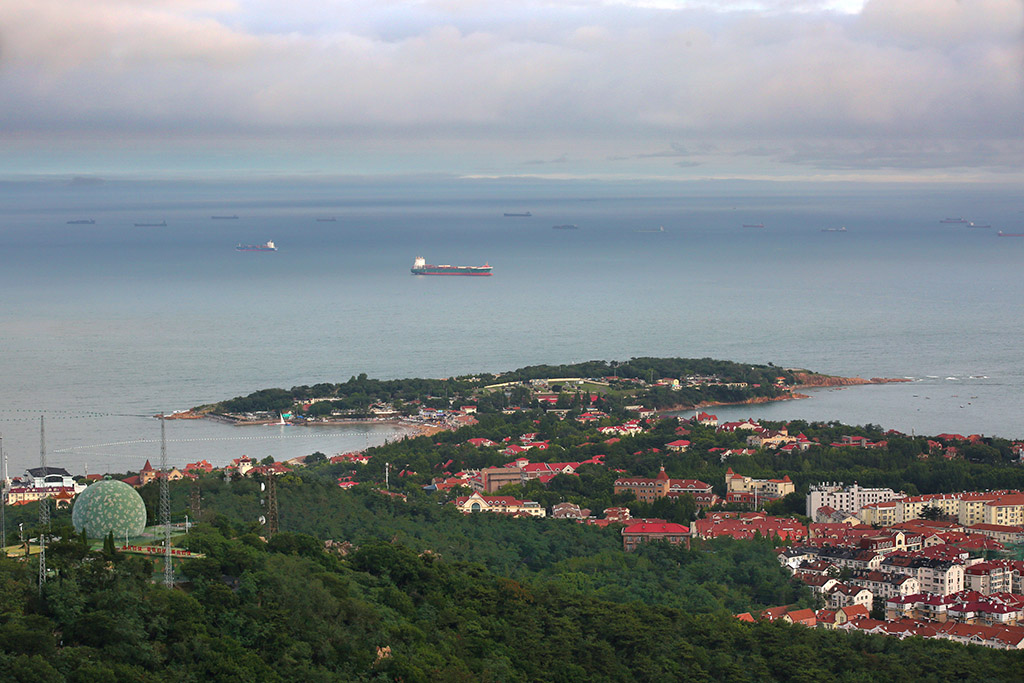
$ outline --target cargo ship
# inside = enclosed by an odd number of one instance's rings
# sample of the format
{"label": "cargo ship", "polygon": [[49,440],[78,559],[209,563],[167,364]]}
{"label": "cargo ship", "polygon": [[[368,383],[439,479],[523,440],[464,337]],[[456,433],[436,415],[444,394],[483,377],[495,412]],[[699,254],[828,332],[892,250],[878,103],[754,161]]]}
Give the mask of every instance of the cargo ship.
{"label": "cargo ship", "polygon": [[276,244],[272,241],[268,241],[261,245],[249,245],[239,244],[236,246],[236,250],[241,251],[257,251],[261,252],[268,251],[277,251]]}
{"label": "cargo ship", "polygon": [[66,222],[66,224],[73,225],[94,225],[96,221],[93,219],[78,219],[74,220],[70,220]]}
{"label": "cargo ship", "polygon": [[166,221],[162,221],[158,223],[135,223],[134,226],[137,227],[167,227]]}
{"label": "cargo ship", "polygon": [[1024,237],[1024,233],[1005,233],[1001,231],[997,231],[997,236],[1002,237]]}
{"label": "cargo ship", "polygon": [[504,217],[532,217],[532,214],[529,210],[524,212],[509,212],[503,213]]}
{"label": "cargo ship", "polygon": [[237,220],[239,219],[238,215],[214,215],[210,217],[213,220]]}
{"label": "cargo ship", "polygon": [[763,223],[758,223],[756,224],[742,224],[742,227],[747,228],[763,228],[765,227]]}
{"label": "cargo ship", "polygon": [[577,230],[578,226],[574,224],[564,224],[562,225],[553,225],[552,228],[556,230]]}
{"label": "cargo ship", "polygon": [[481,266],[434,265],[426,263],[424,257],[416,257],[410,272],[415,275],[443,275],[466,276],[492,276],[492,267],[488,264]]}
{"label": "cargo ship", "polygon": [[843,227],[835,228],[823,228],[822,227],[821,232],[847,232],[847,230],[845,226],[841,226]]}
{"label": "cargo ship", "polygon": [[940,223],[945,224],[965,224],[969,222],[965,219],[961,217],[957,217],[955,218],[945,218],[939,221]]}

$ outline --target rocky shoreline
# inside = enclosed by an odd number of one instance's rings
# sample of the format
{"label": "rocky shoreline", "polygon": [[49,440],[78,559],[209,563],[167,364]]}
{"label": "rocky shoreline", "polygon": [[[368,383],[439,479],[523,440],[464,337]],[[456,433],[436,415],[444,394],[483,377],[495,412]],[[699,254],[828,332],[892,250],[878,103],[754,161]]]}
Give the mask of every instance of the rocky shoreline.
{"label": "rocky shoreline", "polygon": [[[913,380],[903,378],[883,378],[877,377],[868,379],[857,377],[844,377],[802,372],[797,372],[794,377],[800,382],[791,389],[812,389],[833,387],[837,388],[852,386],[909,382]],[[657,410],[659,414],[675,413],[690,410],[699,410],[719,406],[752,405],[783,401],[812,398],[807,394],[799,393],[795,391],[791,391],[783,395],[774,397],[756,397],[742,401],[728,402],[705,401],[692,405],[681,404]]]}

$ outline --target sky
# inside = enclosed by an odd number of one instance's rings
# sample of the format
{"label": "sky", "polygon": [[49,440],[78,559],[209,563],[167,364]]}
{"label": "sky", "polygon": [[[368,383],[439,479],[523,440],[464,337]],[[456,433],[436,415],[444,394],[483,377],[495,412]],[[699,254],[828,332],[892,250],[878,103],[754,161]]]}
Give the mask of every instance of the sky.
{"label": "sky", "polygon": [[1024,179],[1024,6],[1021,0],[182,0],[4,0],[0,5],[0,178],[54,175],[143,176],[385,175],[442,174],[453,176],[624,179],[833,179],[976,182],[1016,182]]}

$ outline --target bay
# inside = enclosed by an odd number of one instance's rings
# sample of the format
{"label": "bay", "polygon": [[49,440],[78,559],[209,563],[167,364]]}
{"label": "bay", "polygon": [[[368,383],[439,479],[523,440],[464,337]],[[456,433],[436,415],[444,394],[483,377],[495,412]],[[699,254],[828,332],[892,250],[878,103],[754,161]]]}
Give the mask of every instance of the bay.
{"label": "bay", "polygon": [[[531,364],[652,356],[710,357],[805,368],[837,375],[908,377],[911,383],[819,391],[809,400],[717,410],[717,414],[871,422],[903,431],[981,433],[1024,438],[1020,399],[1024,385],[1020,354],[1023,238],[997,238],[994,231],[1023,232],[1019,200],[1011,188],[983,187],[702,183],[660,184],[411,179],[406,181],[24,182],[0,184],[0,302],[4,314],[0,332],[0,425],[13,474],[39,461],[39,414],[46,414],[49,460],[77,472],[134,469],[159,456],[157,414],[271,387],[342,381],[361,372],[380,378],[498,372]],[[349,427],[313,432],[300,428],[238,428],[205,422],[169,423],[169,458],[178,465],[204,457],[219,465],[243,454],[286,458],[319,450],[331,454],[401,437],[395,430]],[[492,278],[413,278],[408,270],[417,255],[435,263],[494,266]],[[235,244],[276,241],[278,253],[237,252]],[[960,215],[994,227],[982,230],[938,221]],[[528,211],[530,218],[506,218],[502,213]],[[551,230],[569,222],[579,230]],[[164,228],[134,226],[167,221]],[[87,217],[96,224],[67,224]]]}

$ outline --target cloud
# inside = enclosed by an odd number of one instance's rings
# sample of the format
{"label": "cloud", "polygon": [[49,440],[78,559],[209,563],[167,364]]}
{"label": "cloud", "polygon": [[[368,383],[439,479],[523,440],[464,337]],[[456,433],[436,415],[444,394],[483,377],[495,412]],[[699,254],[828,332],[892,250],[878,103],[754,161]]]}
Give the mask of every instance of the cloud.
{"label": "cloud", "polygon": [[447,159],[493,156],[487,163],[515,165],[548,158],[551,146],[567,150],[560,164],[646,164],[645,168],[683,169],[759,146],[789,150],[773,158],[796,165],[841,163],[846,153],[852,166],[909,167],[916,149],[926,165],[942,163],[941,145],[957,146],[956,163],[1010,164],[1000,145],[1018,139],[1024,100],[1024,11],[1019,0],[923,0],[703,2],[527,1],[520,4],[467,0],[291,2],[286,10],[270,0],[13,0],[0,4],[0,117],[7,135],[23,140],[103,135],[128,139],[177,137],[321,140],[341,148],[414,155],[447,150]]}

